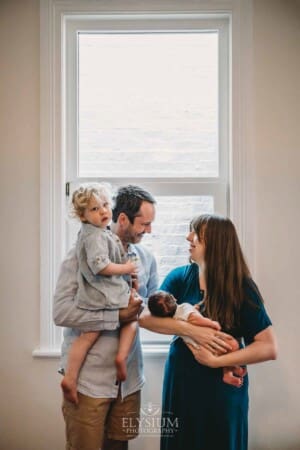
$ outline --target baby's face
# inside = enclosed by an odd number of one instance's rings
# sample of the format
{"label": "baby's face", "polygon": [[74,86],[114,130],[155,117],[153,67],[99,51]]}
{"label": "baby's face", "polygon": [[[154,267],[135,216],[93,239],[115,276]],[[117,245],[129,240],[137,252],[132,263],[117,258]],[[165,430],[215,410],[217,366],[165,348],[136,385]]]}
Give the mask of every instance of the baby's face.
{"label": "baby's face", "polygon": [[97,197],[99,196],[92,196],[87,208],[85,208],[82,218],[81,217],[82,222],[86,222],[98,227],[102,228],[106,228],[111,221],[112,217],[112,212],[110,203],[109,199],[105,196]]}

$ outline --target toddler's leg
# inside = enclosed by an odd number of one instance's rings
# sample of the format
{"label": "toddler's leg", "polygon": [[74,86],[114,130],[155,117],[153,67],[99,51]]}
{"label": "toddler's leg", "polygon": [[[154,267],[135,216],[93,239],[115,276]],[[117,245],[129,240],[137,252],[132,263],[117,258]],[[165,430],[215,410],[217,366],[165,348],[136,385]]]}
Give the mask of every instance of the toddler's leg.
{"label": "toddler's leg", "polygon": [[70,349],[68,357],[68,362],[65,375],[61,383],[61,387],[63,391],[64,398],[69,401],[73,403],[78,404],[77,390],[77,381],[80,369],[89,350],[95,342],[101,333],[97,331],[95,332],[90,332],[82,333],[73,343]]}
{"label": "toddler's leg", "polygon": [[133,342],[136,334],[137,326],[137,322],[135,321],[122,326],[120,330],[120,335],[119,346],[117,354],[115,360],[117,371],[117,379],[120,381],[125,381],[127,374],[126,362]]}

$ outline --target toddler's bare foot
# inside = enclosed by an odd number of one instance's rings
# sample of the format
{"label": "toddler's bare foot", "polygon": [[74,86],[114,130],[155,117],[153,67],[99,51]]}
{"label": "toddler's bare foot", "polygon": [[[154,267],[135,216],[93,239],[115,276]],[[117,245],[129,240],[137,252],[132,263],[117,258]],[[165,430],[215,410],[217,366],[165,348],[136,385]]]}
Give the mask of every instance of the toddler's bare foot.
{"label": "toddler's bare foot", "polygon": [[65,375],[61,383],[61,386],[63,393],[65,399],[77,405],[78,403],[77,386],[76,381]]}
{"label": "toddler's bare foot", "polygon": [[121,355],[117,355],[115,359],[115,361],[117,372],[117,380],[120,381],[125,381],[127,376],[126,358],[122,357]]}

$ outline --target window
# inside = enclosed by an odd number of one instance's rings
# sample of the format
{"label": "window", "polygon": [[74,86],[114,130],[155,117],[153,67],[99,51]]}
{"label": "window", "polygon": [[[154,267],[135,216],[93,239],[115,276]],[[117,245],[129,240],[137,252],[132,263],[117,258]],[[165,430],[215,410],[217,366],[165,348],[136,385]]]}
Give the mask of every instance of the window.
{"label": "window", "polygon": [[[117,16],[106,18],[75,20],[73,16],[66,19],[66,67],[65,74],[66,96],[66,147],[68,157],[66,163],[66,180],[70,183],[71,191],[80,183],[87,180],[108,181],[115,187],[124,184],[131,183],[147,186],[157,199],[157,215],[152,234],[145,237],[143,241],[156,255],[161,280],[171,269],[188,261],[188,254],[185,238],[191,218],[199,213],[212,212],[227,213],[228,173],[228,85],[229,71],[228,48],[228,19],[212,21],[199,16],[188,15],[181,18],[170,16],[145,17]],[[73,245],[79,224],[66,218],[66,237],[69,245]],[[142,331],[143,340],[166,339]]]}
{"label": "window", "polygon": [[[71,190],[81,182],[89,180],[110,181],[113,186],[130,183],[139,184],[148,188],[157,197],[157,216],[152,235],[143,240],[154,252],[158,262],[161,279],[172,268],[187,261],[185,238],[191,218],[201,212],[212,212],[227,213],[228,172],[228,131],[229,121],[228,88],[229,84],[228,33],[228,19],[212,21],[196,15],[144,17],[120,16],[115,17],[91,18],[76,21],[73,16],[66,19],[66,59],[68,63],[65,70],[66,100],[66,127],[67,169],[66,180],[70,182]],[[67,219],[66,232],[68,245],[73,243],[77,227]]]}
{"label": "window", "polygon": [[[213,13],[215,1],[211,1],[209,14],[205,10],[205,5],[196,12],[188,13],[176,10],[169,0],[161,0],[168,13],[151,12],[151,1],[146,11],[126,11],[126,1],[111,8],[88,1],[74,0],[65,3],[54,0],[41,0],[41,194],[43,203],[48,200],[49,210],[41,219],[42,264],[41,269],[41,343],[38,355],[56,353],[61,341],[61,331],[51,324],[51,308],[53,292],[60,262],[69,246],[74,242],[77,226],[66,214],[68,201],[65,190],[66,182],[71,192],[79,183],[87,181],[108,181],[115,187],[126,184],[138,184],[149,190],[157,198],[157,216],[152,235],[144,239],[144,244],[150,247],[156,256],[159,265],[161,279],[172,268],[187,261],[185,238],[190,218],[202,212],[217,212],[223,214],[234,214],[235,223],[243,229],[245,215],[241,209],[244,190],[228,197],[234,186],[243,186],[238,170],[244,160],[238,153],[239,121],[236,114],[236,131],[232,134],[232,107],[237,114],[240,108],[241,68],[238,56],[244,50],[239,32],[240,9],[237,2],[225,2],[221,13]],[[231,36],[235,37],[234,54],[236,58],[235,66],[231,64]],[[239,81],[236,94],[231,93],[231,84],[234,78]]]}

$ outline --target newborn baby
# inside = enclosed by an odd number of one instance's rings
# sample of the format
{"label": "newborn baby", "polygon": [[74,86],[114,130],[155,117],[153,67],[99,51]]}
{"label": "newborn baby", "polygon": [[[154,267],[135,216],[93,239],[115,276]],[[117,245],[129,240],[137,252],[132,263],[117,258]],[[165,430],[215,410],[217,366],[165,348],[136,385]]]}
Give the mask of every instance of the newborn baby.
{"label": "newborn baby", "polygon": [[[158,317],[170,317],[179,320],[186,321],[194,325],[210,327],[220,331],[221,328],[219,323],[203,316],[194,306],[188,303],[177,304],[177,301],[173,295],[163,291],[158,291],[151,295],[148,300],[148,308],[152,315]],[[243,377],[246,373],[246,368],[242,367],[223,367],[223,382],[239,387],[243,384]],[[197,348],[199,348],[199,344],[191,338],[187,336],[182,336],[183,340]],[[233,338],[230,342],[233,351],[240,349],[238,341]]]}

